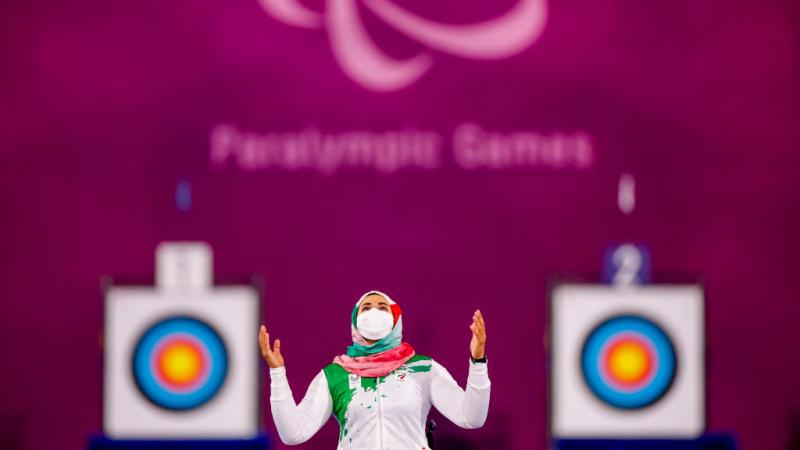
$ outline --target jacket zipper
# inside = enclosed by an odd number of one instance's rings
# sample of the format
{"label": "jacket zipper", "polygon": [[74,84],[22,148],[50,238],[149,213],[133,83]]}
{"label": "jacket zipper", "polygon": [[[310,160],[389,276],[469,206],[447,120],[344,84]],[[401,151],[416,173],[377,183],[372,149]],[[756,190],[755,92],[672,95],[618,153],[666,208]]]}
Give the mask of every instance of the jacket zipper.
{"label": "jacket zipper", "polygon": [[379,437],[380,449],[382,450],[384,449],[383,428],[383,418],[381,404],[381,398],[380,377],[376,381],[377,387],[377,391],[378,399],[377,397],[378,409],[378,425]]}

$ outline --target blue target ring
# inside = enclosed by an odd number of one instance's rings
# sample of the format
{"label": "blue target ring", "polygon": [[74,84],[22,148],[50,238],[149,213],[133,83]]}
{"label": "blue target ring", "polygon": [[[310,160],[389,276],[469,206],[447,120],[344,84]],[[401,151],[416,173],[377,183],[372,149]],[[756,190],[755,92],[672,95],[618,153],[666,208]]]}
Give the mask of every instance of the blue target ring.
{"label": "blue target ring", "polygon": [[137,386],[144,397],[157,406],[170,410],[178,411],[196,408],[210,401],[219,391],[227,378],[228,366],[228,353],[221,337],[210,325],[198,319],[186,316],[174,316],[157,322],[145,331],[136,345],[132,360],[132,373]]}
{"label": "blue target ring", "polygon": [[[662,328],[644,317],[632,315],[621,315],[606,320],[598,325],[585,340],[581,356],[581,367],[584,380],[592,393],[605,403],[616,408],[626,410],[640,409],[654,404],[666,395],[672,386],[677,370],[677,362],[675,348],[670,338]],[[633,366],[636,373],[636,381],[629,383],[624,378],[626,365]]]}

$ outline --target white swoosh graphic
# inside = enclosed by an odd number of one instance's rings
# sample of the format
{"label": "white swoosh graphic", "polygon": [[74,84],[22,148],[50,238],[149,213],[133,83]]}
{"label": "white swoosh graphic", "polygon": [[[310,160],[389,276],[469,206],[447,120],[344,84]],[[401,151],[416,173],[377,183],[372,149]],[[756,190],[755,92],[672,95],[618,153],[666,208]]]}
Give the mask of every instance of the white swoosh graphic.
{"label": "white swoosh graphic", "polygon": [[287,24],[307,28],[319,28],[322,24],[322,15],[314,11],[307,8],[295,0],[259,0],[260,3],[267,12],[277,19]]}
{"label": "white swoosh graphic", "polygon": [[449,25],[436,22],[417,16],[387,0],[365,0],[365,5],[374,13],[391,26],[422,43],[434,49],[464,57],[479,59],[495,59],[507,57],[520,52],[529,46],[540,34],[544,27],[548,10],[544,0],[521,0],[511,11],[496,19],[472,25]]}
{"label": "white swoosh graphic", "polygon": [[[258,0],[265,11],[282,22],[300,27],[316,29],[326,28],[335,59],[347,75],[362,86],[372,90],[384,92],[402,89],[419,79],[433,65],[433,56],[425,53],[406,60],[395,59],[382,52],[373,42],[361,22],[357,0],[327,0],[326,12],[319,13],[308,8],[297,0]],[[414,14],[396,5],[390,0],[361,0],[375,15],[400,32],[431,49],[467,58],[488,60],[504,58],[521,52],[533,43],[541,34],[547,18],[547,0],[520,0],[510,11],[494,19],[470,25],[455,25],[439,23]]]}
{"label": "white swoosh graphic", "polygon": [[414,82],[431,67],[433,61],[429,55],[420,55],[407,60],[399,60],[388,57],[373,44],[361,22],[355,0],[329,0],[325,26],[328,30],[334,55],[344,71],[352,78],[366,87],[378,91],[391,91],[401,89]]}

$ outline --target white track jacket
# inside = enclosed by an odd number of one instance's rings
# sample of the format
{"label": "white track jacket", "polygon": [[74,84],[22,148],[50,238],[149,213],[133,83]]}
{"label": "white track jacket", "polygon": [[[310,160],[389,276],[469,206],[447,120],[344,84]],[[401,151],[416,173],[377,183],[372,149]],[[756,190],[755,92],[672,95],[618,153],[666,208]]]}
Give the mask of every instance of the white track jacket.
{"label": "white track jacket", "polygon": [[281,439],[285,444],[292,445],[303,443],[312,437],[333,414],[340,427],[338,450],[411,450],[428,449],[424,428],[431,404],[451,421],[462,428],[477,428],[483,425],[487,417],[490,394],[490,384],[487,363],[473,363],[470,359],[466,391],[461,389],[447,370],[427,356],[415,355],[405,364],[384,377],[362,377],[346,372],[340,365],[330,364],[316,375],[299,405],[295,403],[287,378],[285,367],[270,368],[271,387],[270,400],[272,416]]}

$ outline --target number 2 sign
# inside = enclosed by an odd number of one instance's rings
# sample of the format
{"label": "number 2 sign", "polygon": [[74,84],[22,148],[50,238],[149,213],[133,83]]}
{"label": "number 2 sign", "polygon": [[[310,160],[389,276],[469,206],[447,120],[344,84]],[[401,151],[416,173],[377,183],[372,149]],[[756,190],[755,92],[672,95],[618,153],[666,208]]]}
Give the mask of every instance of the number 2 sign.
{"label": "number 2 sign", "polygon": [[626,243],[616,246],[612,246],[605,252],[604,259],[603,279],[607,283],[617,285],[629,285],[644,284],[650,281],[650,255],[648,250],[643,246]]}

